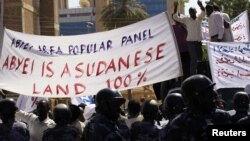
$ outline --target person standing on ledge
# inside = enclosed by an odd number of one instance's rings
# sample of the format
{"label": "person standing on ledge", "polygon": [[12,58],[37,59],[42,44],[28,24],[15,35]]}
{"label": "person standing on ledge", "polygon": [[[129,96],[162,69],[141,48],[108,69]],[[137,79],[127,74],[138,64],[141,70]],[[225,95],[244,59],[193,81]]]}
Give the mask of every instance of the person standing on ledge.
{"label": "person standing on ledge", "polygon": [[202,60],[202,46],[201,39],[202,41],[201,26],[202,21],[205,17],[205,9],[201,1],[198,0],[197,3],[199,6],[201,10],[201,12],[199,16],[197,18],[196,14],[197,12],[195,8],[190,8],[189,11],[190,17],[180,17],[177,12],[178,4],[179,3],[175,2],[174,6],[174,12],[173,19],[178,22],[185,24],[187,29],[188,34],[187,37],[187,44],[190,56],[190,75],[193,75],[197,73],[197,70],[198,62]]}

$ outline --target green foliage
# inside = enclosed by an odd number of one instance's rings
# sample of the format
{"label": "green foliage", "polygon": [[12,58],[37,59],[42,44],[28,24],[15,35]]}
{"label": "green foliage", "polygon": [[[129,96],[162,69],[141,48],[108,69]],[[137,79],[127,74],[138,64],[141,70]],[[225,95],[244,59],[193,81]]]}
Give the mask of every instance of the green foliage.
{"label": "green foliage", "polygon": [[215,3],[219,6],[220,6],[222,11],[228,14],[229,14],[229,15],[231,19],[234,18],[244,11],[247,10],[248,10],[248,15],[250,15],[249,13],[250,11],[250,4],[249,0],[210,0],[210,2],[214,2]]}
{"label": "green foliage", "polygon": [[202,61],[208,61],[209,60],[208,57],[207,46],[206,45],[202,45]]}
{"label": "green foliage", "polygon": [[108,30],[112,29],[125,26],[142,20],[145,19],[149,16],[144,5],[140,3],[135,0],[112,0],[109,5],[104,8],[102,12],[101,19],[100,19],[103,23],[103,24]]}

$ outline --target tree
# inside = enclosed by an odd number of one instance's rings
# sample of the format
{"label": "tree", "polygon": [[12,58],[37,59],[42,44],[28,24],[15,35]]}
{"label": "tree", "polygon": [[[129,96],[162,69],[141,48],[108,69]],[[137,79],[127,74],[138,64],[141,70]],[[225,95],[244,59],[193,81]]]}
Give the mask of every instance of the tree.
{"label": "tree", "polygon": [[[112,29],[125,26],[140,21],[149,17],[149,15],[146,11],[146,7],[142,4],[138,2],[135,0],[110,0],[109,5],[104,8],[102,12],[101,19],[100,19],[105,27],[109,30]],[[132,94],[131,90],[128,90],[128,98],[130,99],[132,98]]]}
{"label": "tree", "polygon": [[102,12],[101,19],[100,19],[105,27],[109,30],[112,29],[125,26],[142,20],[147,18],[149,16],[144,5],[140,3],[135,0],[110,0],[110,4],[104,8]]}
{"label": "tree", "polygon": [[234,18],[244,11],[247,10],[248,10],[248,15],[250,16],[249,14],[250,8],[249,0],[211,0],[209,1],[215,3],[219,6],[220,6],[222,11],[228,14],[232,18]]}

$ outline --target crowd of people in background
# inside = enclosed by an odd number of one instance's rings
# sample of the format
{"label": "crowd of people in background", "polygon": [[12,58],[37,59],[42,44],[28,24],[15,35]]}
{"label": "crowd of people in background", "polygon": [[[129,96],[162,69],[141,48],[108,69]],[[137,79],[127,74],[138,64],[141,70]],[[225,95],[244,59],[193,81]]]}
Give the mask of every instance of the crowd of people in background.
{"label": "crowd of people in background", "polygon": [[[203,6],[202,1],[198,0],[197,3],[201,11],[197,17],[197,10],[192,7],[189,10],[189,16],[178,13],[178,2],[174,2],[174,13],[172,13],[172,17],[174,22],[172,26],[173,28],[180,54],[181,62],[183,70],[183,76],[177,79],[168,80],[163,82],[153,84],[154,90],[158,99],[164,99],[166,95],[170,89],[175,87],[180,86],[181,82],[188,77],[198,73],[204,74],[211,78],[210,69],[207,61],[204,61],[203,58],[206,52],[202,42],[203,39],[201,29],[202,21],[208,21],[208,26],[210,41],[215,42],[234,42],[234,41],[230,24],[230,18],[228,14],[222,12],[220,8],[217,4],[211,2],[207,3],[205,7]],[[219,91],[222,93],[225,91],[225,93],[229,90],[223,89]]]}
{"label": "crowd of people in background", "polygon": [[0,100],[0,116],[1,120],[0,127],[0,140],[3,141],[104,141],[185,141],[190,140],[195,141],[208,140],[209,136],[209,126],[216,125],[250,125],[249,104],[249,97],[250,93],[247,93],[250,86],[248,84],[245,91],[236,92],[233,98],[233,110],[226,111],[219,101],[218,93],[214,88],[215,84],[206,75],[196,74],[189,77],[182,82],[181,87],[171,89],[164,99],[162,104],[153,99],[147,99],[143,101],[133,99],[127,102],[127,109],[123,109],[126,100],[119,91],[107,88],[101,90],[95,95],[95,104],[83,105],[68,105],[60,103],[56,105],[51,113],[48,100],[40,100],[35,111],[28,113],[18,109],[13,99],[4,99]]}
{"label": "crowd of people in background", "polygon": [[[52,112],[50,110],[50,103],[46,100],[40,100],[37,105],[37,109],[33,112],[28,113],[17,108],[14,99],[6,99],[4,94],[1,93],[0,108],[0,141],[207,141],[210,136],[207,131],[211,125],[250,125],[249,105],[250,85],[247,85],[245,91],[236,92],[233,98],[233,110],[226,111],[224,101],[219,98],[218,93],[214,88],[216,84],[208,77],[197,73],[197,66],[202,57],[202,48],[201,21],[205,18],[205,14],[207,15],[211,40],[216,42],[227,41],[232,41],[232,37],[230,31],[226,31],[230,28],[228,17],[225,13],[220,12],[219,6],[208,4],[204,7],[202,3],[198,0],[198,4],[201,10],[200,16],[196,17],[196,9],[192,8],[189,9],[190,17],[181,17],[177,11],[179,4],[175,3],[173,18],[176,22],[173,26],[180,52],[184,75],[178,82],[180,86],[173,89],[168,87],[169,83],[176,83],[176,81],[170,80],[160,83],[160,87],[156,87],[162,94],[162,104],[153,99],[146,99],[145,101],[131,100],[124,106],[126,100],[118,91],[106,88],[99,91],[96,95],[94,104],[86,105],[82,104],[78,105],[67,105],[61,103],[55,106]],[[125,110],[121,107],[127,107]]]}

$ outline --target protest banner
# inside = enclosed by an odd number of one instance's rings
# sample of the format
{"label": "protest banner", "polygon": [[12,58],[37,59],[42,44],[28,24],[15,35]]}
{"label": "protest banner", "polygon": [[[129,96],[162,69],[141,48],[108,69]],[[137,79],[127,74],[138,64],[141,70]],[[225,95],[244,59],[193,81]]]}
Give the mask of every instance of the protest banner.
{"label": "protest banner", "polygon": [[109,31],[85,35],[69,36],[40,36],[21,33],[5,29],[3,43],[2,54],[0,62],[0,88],[25,95],[43,97],[77,97],[81,96],[94,95],[102,88],[111,88],[119,90],[124,90],[151,84],[171,79],[182,76],[182,71],[179,53],[176,44],[171,25],[165,12],[137,23],[121,28]]}
{"label": "protest banner", "polygon": [[71,104],[78,105],[82,103],[86,104],[84,105],[94,104],[95,102],[94,97],[92,96],[85,96],[81,97],[72,97],[71,100]]}
{"label": "protest banner", "polygon": [[235,42],[231,43],[219,43],[212,42],[208,43],[208,52],[209,60],[211,71],[212,78],[213,80],[216,84],[215,88],[217,89],[222,88],[244,88],[250,81],[250,42],[240,43]]}
{"label": "protest banner", "polygon": [[235,43],[236,42],[246,42],[250,41],[249,30],[249,23],[248,14],[247,10],[243,12],[232,20],[231,21],[231,28]]}
{"label": "protest banner", "polygon": [[[243,12],[232,20],[231,19],[230,25],[231,23],[231,28],[233,36],[235,42],[248,42],[250,41],[249,28],[249,22],[248,15],[247,11],[245,11]],[[208,41],[210,40],[208,26],[208,22],[203,20],[201,30],[202,32],[203,42]]]}
{"label": "protest banner", "polygon": [[48,98],[42,97],[35,97],[23,95],[19,95],[19,96],[16,102],[16,105],[18,108],[19,109],[26,112],[31,112],[37,108],[37,103],[41,100],[48,100]]}
{"label": "protest banner", "polygon": [[201,32],[202,34],[202,38],[203,42],[208,41],[210,41],[209,30],[208,26],[208,22],[206,21],[202,21]]}

